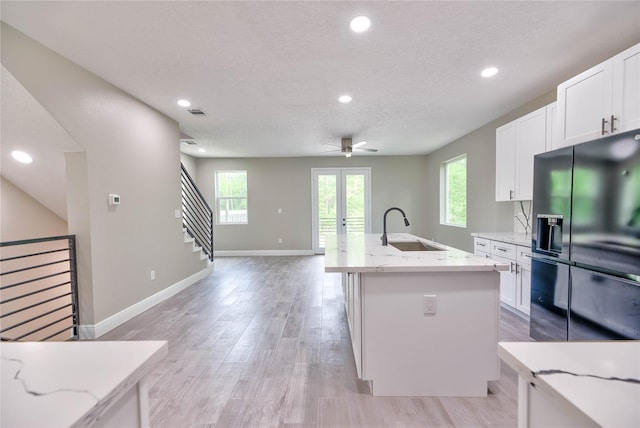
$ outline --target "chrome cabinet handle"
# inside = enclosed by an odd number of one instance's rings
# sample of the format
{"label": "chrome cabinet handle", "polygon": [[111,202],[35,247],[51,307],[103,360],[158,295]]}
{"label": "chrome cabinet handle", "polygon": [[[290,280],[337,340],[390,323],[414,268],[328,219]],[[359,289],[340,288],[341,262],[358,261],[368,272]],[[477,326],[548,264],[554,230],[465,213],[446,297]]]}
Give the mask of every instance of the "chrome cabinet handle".
{"label": "chrome cabinet handle", "polygon": [[507,250],[503,248],[499,247],[494,247],[498,250],[504,252],[508,251]]}
{"label": "chrome cabinet handle", "polygon": [[510,190],[510,194],[509,199],[512,200],[514,199],[514,191],[512,190]]}
{"label": "chrome cabinet handle", "polygon": [[601,135],[605,135],[607,132],[605,128],[605,127],[608,122],[605,118],[602,118],[601,129]]}
{"label": "chrome cabinet handle", "polygon": [[477,246],[485,247],[486,245],[487,244],[481,243],[477,243]]}
{"label": "chrome cabinet handle", "polygon": [[613,133],[618,130],[615,128],[615,124],[614,124],[616,120],[619,120],[613,115],[611,115],[610,121],[610,125],[611,133]]}

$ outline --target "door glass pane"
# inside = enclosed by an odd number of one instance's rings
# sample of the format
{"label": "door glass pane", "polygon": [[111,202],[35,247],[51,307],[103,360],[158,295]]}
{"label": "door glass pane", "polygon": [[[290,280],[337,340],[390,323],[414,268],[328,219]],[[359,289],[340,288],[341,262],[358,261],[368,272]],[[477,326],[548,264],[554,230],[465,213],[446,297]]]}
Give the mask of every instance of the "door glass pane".
{"label": "door glass pane", "polygon": [[318,175],[318,199],[317,203],[318,209],[318,219],[319,225],[318,229],[319,237],[318,235],[319,248],[325,248],[326,235],[331,234],[335,234],[337,230],[336,202],[336,175]]}
{"label": "door glass pane", "polygon": [[357,175],[347,175],[345,184],[346,206],[346,229],[345,233],[365,233],[365,179],[364,175],[359,174]]}

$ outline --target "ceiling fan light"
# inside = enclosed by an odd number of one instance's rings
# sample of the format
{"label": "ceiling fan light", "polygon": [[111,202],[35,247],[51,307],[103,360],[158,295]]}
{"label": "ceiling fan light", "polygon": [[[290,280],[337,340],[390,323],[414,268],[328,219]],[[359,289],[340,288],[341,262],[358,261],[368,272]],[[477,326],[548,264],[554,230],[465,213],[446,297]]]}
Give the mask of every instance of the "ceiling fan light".
{"label": "ceiling fan light", "polygon": [[344,153],[346,158],[350,158],[352,155],[352,153],[348,152],[346,153]]}

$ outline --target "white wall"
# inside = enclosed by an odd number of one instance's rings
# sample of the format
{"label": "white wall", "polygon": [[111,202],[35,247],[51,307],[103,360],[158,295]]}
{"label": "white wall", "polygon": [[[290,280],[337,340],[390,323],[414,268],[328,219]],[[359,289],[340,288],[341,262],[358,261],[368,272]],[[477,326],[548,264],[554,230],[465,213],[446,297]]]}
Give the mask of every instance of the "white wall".
{"label": "white wall", "polygon": [[[86,186],[76,184],[72,191],[80,191],[75,209],[85,209],[84,213],[69,214],[69,232],[78,236],[78,269],[91,276],[80,284],[81,324],[94,324],[190,276],[206,266],[183,243],[181,220],[174,217],[174,210],[180,209],[180,179],[179,130],[176,122],[131,96],[10,27],[2,22],[2,63],[8,70],[86,151],[84,160],[73,158],[77,162],[86,162],[85,174],[77,164],[71,166],[77,180],[86,180]],[[108,193],[119,193],[123,203],[116,207],[108,205]],[[153,268],[156,272],[156,281],[150,281],[150,272]]]}
{"label": "white wall", "polygon": [[[344,157],[266,158],[197,159],[197,183],[210,205],[215,208],[214,174],[216,170],[247,170],[248,189],[249,223],[245,225],[215,225],[214,230],[214,245],[216,251],[242,250],[312,250],[312,228],[311,169],[327,167],[371,167],[372,207],[372,232],[382,233],[382,217],[387,207],[398,206],[405,211],[411,223],[411,227],[405,227],[400,215],[389,215],[388,220],[388,230],[423,235],[424,212],[421,200],[424,194],[425,182],[425,156],[401,156],[387,157],[355,155],[348,159]],[[276,241],[280,236],[284,240],[281,245]],[[282,208],[282,214],[277,213],[277,208]]]}

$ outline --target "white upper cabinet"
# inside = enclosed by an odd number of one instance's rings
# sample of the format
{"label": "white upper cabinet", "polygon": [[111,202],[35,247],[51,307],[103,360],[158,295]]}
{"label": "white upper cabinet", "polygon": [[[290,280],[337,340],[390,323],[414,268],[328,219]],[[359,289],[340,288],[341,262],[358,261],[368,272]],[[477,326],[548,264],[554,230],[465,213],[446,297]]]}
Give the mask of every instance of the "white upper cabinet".
{"label": "white upper cabinet", "polygon": [[553,140],[552,148],[555,149],[576,144],[619,132],[640,127],[640,43],[559,85],[557,89],[558,121],[557,132]]}
{"label": "white upper cabinet", "polygon": [[613,114],[618,115],[616,120],[614,116],[614,128],[618,129],[614,132],[620,132],[640,128],[640,44],[638,44],[613,57]]}
{"label": "white upper cabinet", "polygon": [[515,189],[515,168],[516,138],[516,126],[515,122],[511,122],[496,129],[496,201],[506,201],[513,200]]}
{"label": "white upper cabinet", "polygon": [[516,121],[516,127],[515,188],[515,200],[533,200],[533,178],[534,156],[540,153],[544,153],[546,148],[547,129],[547,106],[529,114],[521,118]]}
{"label": "white upper cabinet", "polygon": [[551,121],[555,107],[555,102],[547,106],[530,113],[496,129],[496,201],[531,200],[533,191],[533,167],[534,155],[547,151],[549,129],[553,122]]}

